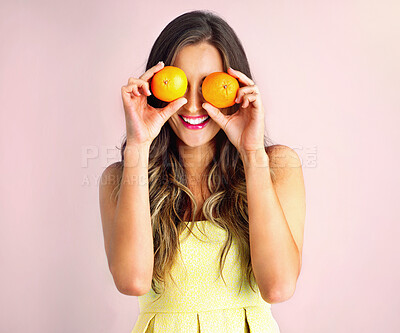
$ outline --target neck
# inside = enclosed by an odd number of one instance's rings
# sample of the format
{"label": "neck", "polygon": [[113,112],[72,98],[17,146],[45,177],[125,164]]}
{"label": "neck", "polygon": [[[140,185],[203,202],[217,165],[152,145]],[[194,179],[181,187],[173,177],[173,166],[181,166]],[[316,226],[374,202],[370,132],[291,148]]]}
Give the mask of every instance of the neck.
{"label": "neck", "polygon": [[201,174],[205,169],[212,159],[215,153],[215,146],[211,141],[201,146],[196,147],[192,147],[185,145],[181,140],[178,144],[178,148],[181,160],[182,160],[188,178],[193,178],[194,181],[201,179]]}

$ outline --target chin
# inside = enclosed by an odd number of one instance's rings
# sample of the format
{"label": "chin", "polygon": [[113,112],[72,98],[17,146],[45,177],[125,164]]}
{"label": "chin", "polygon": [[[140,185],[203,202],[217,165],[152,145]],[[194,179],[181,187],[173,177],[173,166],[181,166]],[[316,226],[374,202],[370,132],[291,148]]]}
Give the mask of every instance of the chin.
{"label": "chin", "polygon": [[186,146],[193,148],[197,147],[202,146],[207,143],[211,140],[211,138],[205,137],[200,138],[192,137],[188,137],[188,135],[185,135],[177,134],[178,139]]}
{"label": "chin", "polygon": [[211,120],[207,126],[208,128],[197,130],[189,130],[182,125],[181,121],[178,117],[174,118],[171,117],[168,121],[172,130],[173,130],[178,139],[187,146],[192,148],[201,146],[210,142],[215,136],[218,132],[219,128],[215,127],[215,123]]}

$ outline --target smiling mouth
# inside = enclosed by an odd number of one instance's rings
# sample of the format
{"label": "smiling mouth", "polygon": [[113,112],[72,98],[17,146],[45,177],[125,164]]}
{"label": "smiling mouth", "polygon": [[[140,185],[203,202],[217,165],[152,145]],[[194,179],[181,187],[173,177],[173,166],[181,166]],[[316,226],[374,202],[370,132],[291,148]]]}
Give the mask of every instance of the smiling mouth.
{"label": "smiling mouth", "polygon": [[[192,125],[196,125],[205,123],[210,117],[211,116],[206,116],[204,120],[200,122],[199,121],[194,119],[192,120],[185,120],[185,118],[180,115],[177,115],[186,123]],[[186,119],[188,119],[187,117]]]}

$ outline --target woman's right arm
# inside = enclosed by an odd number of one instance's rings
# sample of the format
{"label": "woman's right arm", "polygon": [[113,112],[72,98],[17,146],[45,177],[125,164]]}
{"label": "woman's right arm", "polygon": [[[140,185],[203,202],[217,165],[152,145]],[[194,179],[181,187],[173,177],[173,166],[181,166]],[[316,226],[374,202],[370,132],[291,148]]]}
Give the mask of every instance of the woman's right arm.
{"label": "woman's right arm", "polygon": [[149,147],[146,143],[142,145],[126,146],[124,154],[124,164],[118,200],[114,201],[110,197],[111,193],[115,186],[119,170],[115,164],[108,167],[102,174],[100,186],[100,205],[105,247],[110,271],[113,277],[117,289],[123,294],[137,296],[147,293],[150,289],[153,272],[154,253],[149,201],[148,174],[148,167]]}
{"label": "woman's right arm", "polygon": [[105,247],[109,267],[118,290],[124,294],[137,296],[147,293],[151,287],[154,260],[153,237],[150,212],[148,177],[148,162],[151,143],[158,134],[167,120],[188,101],[184,98],[179,98],[171,102],[163,108],[158,109],[147,104],[147,96],[151,95],[149,82],[153,75],[165,66],[162,62],[147,70],[140,78],[129,78],[127,85],[121,88],[126,124],[126,144],[124,152],[124,165],[117,203],[109,197],[117,183],[119,169],[115,163],[106,168],[102,175],[99,187],[99,197]]}

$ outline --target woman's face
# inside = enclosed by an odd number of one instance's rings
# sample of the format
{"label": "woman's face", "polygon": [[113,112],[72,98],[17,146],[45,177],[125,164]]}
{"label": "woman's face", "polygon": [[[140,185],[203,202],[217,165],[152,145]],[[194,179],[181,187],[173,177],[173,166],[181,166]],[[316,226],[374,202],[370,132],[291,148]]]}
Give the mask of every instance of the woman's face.
{"label": "woman's face", "polygon": [[[213,46],[207,43],[201,43],[201,44],[185,46],[177,55],[175,61],[172,65],[178,67],[184,71],[187,77],[188,86],[184,97],[189,101],[168,119],[169,124],[179,139],[186,145],[192,147],[202,146],[212,140],[221,128],[210,118],[203,128],[188,127],[184,125],[183,120],[180,116],[194,117],[199,116],[208,116],[207,111],[202,108],[202,103],[206,102],[203,97],[201,89],[202,83],[206,76],[214,72],[224,72],[222,59],[217,49]],[[227,114],[227,109],[219,109],[225,114]]]}

